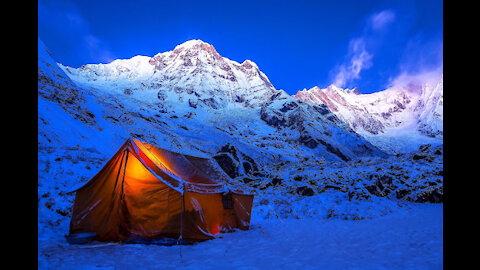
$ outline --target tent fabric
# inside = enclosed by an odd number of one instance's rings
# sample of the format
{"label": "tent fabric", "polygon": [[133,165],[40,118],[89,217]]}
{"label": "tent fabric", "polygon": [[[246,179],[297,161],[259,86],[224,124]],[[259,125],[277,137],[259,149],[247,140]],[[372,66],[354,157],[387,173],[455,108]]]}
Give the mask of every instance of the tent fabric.
{"label": "tent fabric", "polygon": [[253,196],[237,189],[232,190],[227,183],[228,177],[212,160],[184,155],[159,148],[134,138],[128,140],[95,176],[83,186],[75,191],[76,195],[70,227],[70,235],[81,233],[95,233],[95,239],[101,241],[165,238],[179,238],[190,241],[200,241],[214,238],[217,234],[231,231],[235,229],[247,230],[249,228]]}
{"label": "tent fabric", "polygon": [[[166,174],[177,176],[173,182],[167,180],[174,186],[181,189],[183,184],[184,191],[193,191],[207,193],[227,192],[228,188],[225,186],[229,177],[211,159],[203,158],[180,154],[156,147],[145,142],[134,139],[135,144],[140,150],[139,155],[142,155],[143,159],[147,159],[153,163],[157,168],[162,170]],[[176,179],[177,183],[173,183]],[[150,167],[152,165],[146,165]]]}

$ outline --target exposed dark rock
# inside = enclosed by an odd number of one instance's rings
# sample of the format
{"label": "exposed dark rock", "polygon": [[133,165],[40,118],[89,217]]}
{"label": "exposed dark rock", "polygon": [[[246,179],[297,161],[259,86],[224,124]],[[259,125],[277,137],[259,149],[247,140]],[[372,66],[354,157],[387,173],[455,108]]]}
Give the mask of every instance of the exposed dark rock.
{"label": "exposed dark rock", "polygon": [[274,115],[269,115],[266,110],[266,108],[262,106],[261,110],[260,111],[260,118],[264,121],[269,125],[277,128],[283,126],[285,126],[286,122],[287,121],[283,118],[279,118],[278,116]]}
{"label": "exposed dark rock", "polygon": [[303,179],[303,177],[299,175],[295,176],[293,179],[296,181],[302,181]]}
{"label": "exposed dark rock", "polygon": [[355,190],[350,190],[348,191],[348,195],[349,201],[354,200],[367,200],[371,199],[371,195],[366,192],[362,189],[353,189]]}
{"label": "exposed dark rock", "polygon": [[298,104],[295,102],[291,102],[283,104],[282,108],[279,110],[282,112],[286,112],[293,109],[298,107]]}
{"label": "exposed dark rock", "polygon": [[[242,153],[240,153],[244,161],[243,166],[244,164],[244,168],[246,172],[247,173],[253,173],[258,171],[259,169],[257,164],[254,159]],[[248,172],[247,172],[245,167],[245,163],[249,164],[251,166],[251,170]]]}
{"label": "exposed dark rock", "polygon": [[425,145],[421,145],[419,148],[419,151],[422,152],[424,152],[428,150],[431,146],[430,144],[423,144]]}
{"label": "exposed dark rock", "polygon": [[195,112],[189,112],[183,116],[186,118],[193,118],[191,117],[196,116],[196,113]]}
{"label": "exposed dark rock", "polygon": [[322,115],[325,115],[331,113],[331,112],[326,105],[322,104],[318,105],[314,105],[313,108]]}
{"label": "exposed dark rock", "polygon": [[232,178],[239,176],[238,167],[238,163],[233,160],[228,154],[224,153],[219,153],[221,154],[218,154],[213,157],[217,162],[223,171]]}
{"label": "exposed dark rock", "polygon": [[243,162],[242,164],[245,172],[246,174],[250,174],[251,170],[252,172],[252,167],[250,163],[248,162]]}
{"label": "exposed dark rock", "polygon": [[253,176],[260,177],[265,177],[266,175],[264,173],[260,172],[255,172],[254,171]]}
{"label": "exposed dark rock", "polygon": [[274,177],[271,182],[271,183],[273,186],[278,185],[280,185],[282,183],[282,179],[277,177]]}
{"label": "exposed dark rock", "polygon": [[159,91],[157,94],[157,98],[162,101],[164,101],[166,98],[165,92],[164,94],[163,91]]}
{"label": "exposed dark rock", "polygon": [[246,102],[245,101],[245,100],[242,96],[238,96],[238,94],[235,98],[235,102],[240,103]]}
{"label": "exposed dark rock", "polygon": [[314,194],[314,190],[311,188],[307,186],[302,186],[304,187],[299,187],[296,189],[296,193],[302,196],[313,196]]}
{"label": "exposed dark rock", "polygon": [[281,95],[281,92],[279,92],[274,94],[270,97],[270,101],[273,101],[274,100]]}
{"label": "exposed dark rock", "polygon": [[415,154],[412,158],[413,160],[417,160],[424,159],[427,157],[424,155],[419,155]]}
{"label": "exposed dark rock", "polygon": [[367,184],[364,186],[367,191],[371,194],[379,197],[383,197],[389,194],[391,191],[385,188],[385,186],[378,181],[375,182],[371,184]]}
{"label": "exposed dark rock", "polygon": [[416,200],[414,201],[421,203],[427,202],[434,203],[441,203],[443,200],[443,194],[438,190],[440,189],[432,189],[434,190],[422,191],[418,194],[418,195]]}
{"label": "exposed dark rock", "polygon": [[132,95],[133,94],[133,90],[129,88],[125,88],[127,89],[124,89],[124,94],[128,95]]}
{"label": "exposed dark rock", "polygon": [[401,199],[405,197],[407,195],[411,194],[411,190],[403,189],[399,189],[394,193],[396,193],[396,197],[397,199]]}
{"label": "exposed dark rock", "polygon": [[232,178],[237,177],[240,173],[241,169],[239,166],[241,165],[245,174],[261,177],[262,173],[258,173],[259,169],[257,164],[254,159],[242,153],[234,146],[228,143],[222,146],[214,157],[217,161],[222,169]]}
{"label": "exposed dark rock", "polygon": [[313,180],[309,180],[307,183],[310,185],[315,186],[317,186],[317,182]]}
{"label": "exposed dark rock", "polygon": [[342,121],[336,116],[332,114],[333,115],[329,115],[327,118],[327,120],[332,121],[330,122],[337,123]]}
{"label": "exposed dark rock", "polygon": [[303,134],[299,137],[298,142],[308,147],[309,148],[313,149],[318,146],[319,143],[310,135],[306,134]]}
{"label": "exposed dark rock", "polygon": [[393,178],[390,176],[388,175],[384,175],[382,176],[378,179],[379,183],[380,183],[385,186],[387,186],[391,188],[394,186],[392,186],[392,182]]}
{"label": "exposed dark rock", "polygon": [[433,162],[434,161],[434,157],[430,156],[427,156],[425,159],[425,161],[429,162]]}
{"label": "exposed dark rock", "polygon": [[219,107],[216,101],[212,98],[207,98],[209,99],[201,99],[202,102],[207,106],[213,109],[218,109]]}
{"label": "exposed dark rock", "polygon": [[[331,144],[327,143],[324,142],[327,148],[326,149],[327,151],[336,155],[344,161],[346,162],[350,160],[350,158],[349,158],[342,153],[338,148],[332,146]],[[321,139],[320,142],[322,142]]]}
{"label": "exposed dark rock", "polygon": [[189,102],[189,106],[195,109],[196,109],[198,104],[198,100],[195,100],[189,99],[188,104]]}
{"label": "exposed dark rock", "polygon": [[229,153],[233,156],[236,161],[239,161],[239,157],[238,156],[236,147],[232,145],[229,143],[227,143],[227,144],[223,146],[219,149],[218,153]]}

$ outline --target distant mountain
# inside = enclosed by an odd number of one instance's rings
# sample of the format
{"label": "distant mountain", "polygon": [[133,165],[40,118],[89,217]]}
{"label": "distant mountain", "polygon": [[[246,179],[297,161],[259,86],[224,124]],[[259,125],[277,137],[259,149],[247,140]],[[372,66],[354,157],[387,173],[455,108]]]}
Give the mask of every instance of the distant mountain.
{"label": "distant mountain", "polygon": [[[58,64],[58,69],[43,46],[39,46],[39,66],[45,62],[50,63],[50,72],[38,71],[48,77],[38,86],[45,94],[39,94],[39,140],[51,145],[66,137],[62,132],[68,132],[65,127],[75,125],[71,130],[78,130],[78,136],[71,136],[67,140],[72,144],[77,141],[106,155],[114,153],[121,141],[131,136],[136,136],[164,148],[187,154],[212,157],[226,145],[234,146],[242,153],[256,160],[260,167],[284,161],[308,162],[325,161],[346,161],[357,157],[385,155],[335,116],[326,106],[306,103],[295,99],[282,90],[277,90],[254,62],[246,60],[241,64],[220,56],[213,46],[200,40],[191,40],[177,46],[174,50],[158,54],[152,57],[138,56],[128,59],[116,60],[108,64],[90,64],[75,68]],[[63,112],[56,110],[56,116],[49,112],[53,107],[47,104],[55,100],[43,98],[69,87],[76,90],[71,94],[79,99],[72,103],[64,101],[62,95],[57,95]],[[71,116],[76,119],[83,117],[85,121],[70,121]]]}
{"label": "distant mountain", "polygon": [[362,94],[356,89],[342,89],[332,85],[324,89],[314,87],[308,90],[304,89],[293,96],[297,99],[327,106],[338,118],[347,123],[354,130],[385,151],[393,153],[400,152],[406,152],[418,149],[419,145],[427,143],[441,144],[443,139],[443,74],[435,80],[421,81],[413,80],[396,87],[392,87],[386,90],[370,94]]}

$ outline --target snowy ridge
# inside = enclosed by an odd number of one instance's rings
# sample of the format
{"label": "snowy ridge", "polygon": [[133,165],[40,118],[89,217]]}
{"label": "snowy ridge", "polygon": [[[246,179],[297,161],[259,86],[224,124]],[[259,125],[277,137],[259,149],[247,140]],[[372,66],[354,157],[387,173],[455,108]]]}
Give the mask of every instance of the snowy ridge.
{"label": "snowy ridge", "polygon": [[300,91],[293,96],[298,99],[317,104],[324,104],[343,121],[347,123],[354,130],[366,138],[373,144],[385,151],[393,153],[411,151],[417,149],[422,143],[432,143],[441,144],[443,137],[443,75],[435,80],[423,81],[416,80],[378,92],[370,94],[360,94],[358,89],[342,89],[332,85],[324,89],[317,87]]}
{"label": "snowy ridge", "polygon": [[239,103],[245,105],[257,105],[275,90],[265,74],[261,72],[256,64],[246,59],[242,64],[220,56],[213,46],[200,40],[191,40],[177,46],[174,50],[157,54],[153,57],[137,56],[130,59],[116,60],[108,64],[89,64],[76,69],[60,65],[71,78],[82,86],[107,88],[116,93],[144,91],[152,90],[167,94],[171,91],[184,95],[194,102],[200,98],[212,100],[210,106],[214,107]]}

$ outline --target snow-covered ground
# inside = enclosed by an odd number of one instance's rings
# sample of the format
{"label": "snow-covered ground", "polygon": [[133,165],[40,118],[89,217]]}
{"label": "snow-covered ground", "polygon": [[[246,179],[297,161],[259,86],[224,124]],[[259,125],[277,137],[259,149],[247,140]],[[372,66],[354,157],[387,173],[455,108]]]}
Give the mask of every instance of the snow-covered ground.
{"label": "snow-covered ground", "polygon": [[39,233],[38,246],[39,268],[44,269],[400,269],[443,269],[443,204],[422,204],[407,202],[395,202],[396,206],[394,211],[386,215],[357,221],[334,218],[305,218],[301,219],[289,218],[284,219],[264,218],[258,213],[254,213],[250,230],[225,234],[220,238],[187,246],[167,246],[136,244],[94,243],[86,245],[69,245],[63,236],[68,230],[68,222],[63,222],[56,231],[44,226]]}
{"label": "snow-covered ground", "polygon": [[[172,88],[158,90],[154,84],[150,90],[133,89],[110,80],[111,89],[76,85],[58,66],[39,42],[38,156],[38,263],[40,269],[215,269],[222,267],[232,269],[441,269],[443,256],[443,146],[434,144],[415,147],[414,152],[385,156],[324,107],[300,102],[271,86],[263,73],[246,71],[258,69],[252,62],[232,63],[217,57],[219,82],[210,78],[210,67],[188,76],[179,71],[191,70],[191,65],[180,65],[175,61],[169,64],[180,69],[173,77],[159,77],[157,82],[172,84]],[[211,158],[219,154],[230,156],[234,153],[242,160],[254,160],[260,167],[247,173],[242,162],[224,163],[225,168],[239,170],[232,182],[253,189],[255,193],[251,230],[226,234],[217,239],[188,246],[170,246],[106,243],[91,243],[87,245],[69,245],[64,236],[69,233],[69,224],[75,195],[67,193],[84,184],[96,174],[124,141],[132,135],[169,150]],[[231,69],[244,69],[249,78],[234,74],[238,81],[251,83],[251,92],[270,94],[260,97],[250,97],[248,90],[235,103],[231,102],[230,90],[238,88],[224,63],[231,63]],[[214,93],[198,78],[207,78],[221,90]],[[210,46],[200,45],[199,58],[207,52],[214,53]],[[162,69],[165,59],[157,56],[155,68]],[[226,95],[224,102],[213,103],[211,98]],[[101,73],[105,66],[90,66]],[[140,61],[142,57],[133,59],[132,65]],[[184,85],[186,89],[176,89],[175,85]],[[180,63],[189,63],[186,57]],[[114,67],[120,72],[127,69]],[[194,82],[183,82],[189,78]]]}

